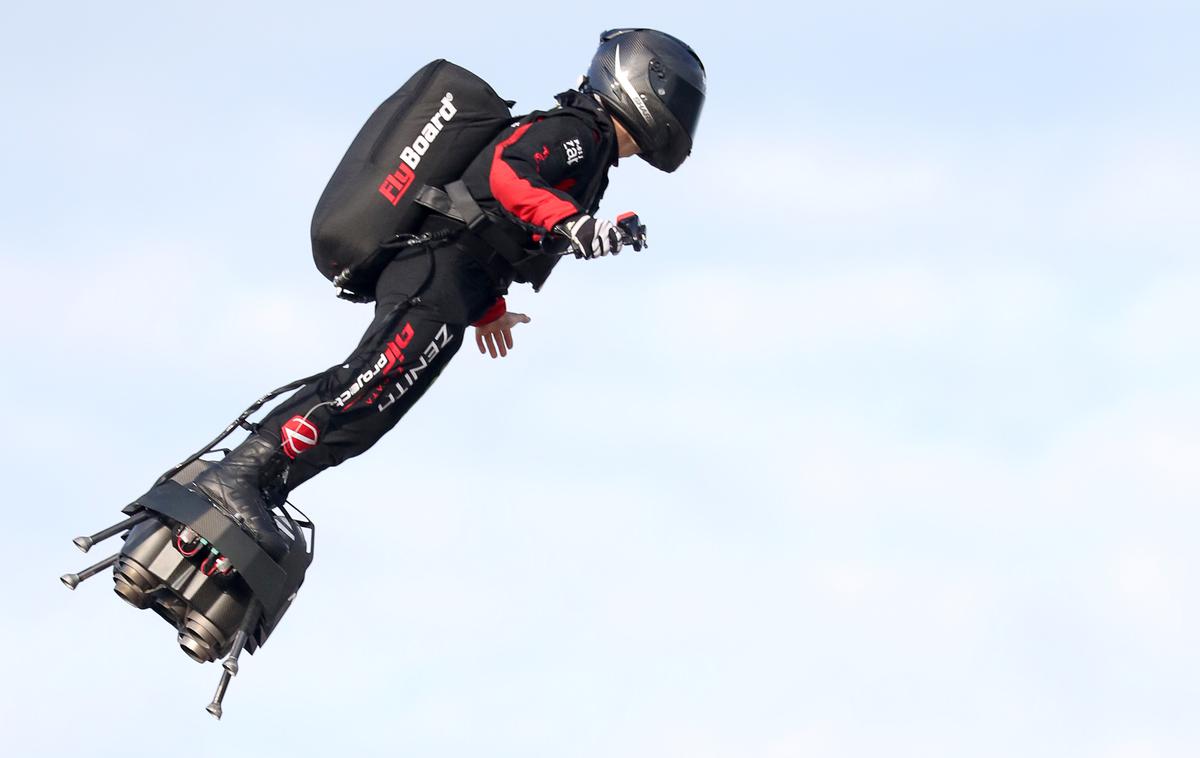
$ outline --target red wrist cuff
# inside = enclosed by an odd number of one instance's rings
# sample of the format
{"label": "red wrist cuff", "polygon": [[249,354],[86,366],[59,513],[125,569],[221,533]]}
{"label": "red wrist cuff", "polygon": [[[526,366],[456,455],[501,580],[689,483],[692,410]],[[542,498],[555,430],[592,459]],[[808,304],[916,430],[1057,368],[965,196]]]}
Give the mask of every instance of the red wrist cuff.
{"label": "red wrist cuff", "polygon": [[482,326],[497,320],[507,312],[506,302],[504,297],[498,297],[496,301],[478,320],[473,323],[473,326]]}

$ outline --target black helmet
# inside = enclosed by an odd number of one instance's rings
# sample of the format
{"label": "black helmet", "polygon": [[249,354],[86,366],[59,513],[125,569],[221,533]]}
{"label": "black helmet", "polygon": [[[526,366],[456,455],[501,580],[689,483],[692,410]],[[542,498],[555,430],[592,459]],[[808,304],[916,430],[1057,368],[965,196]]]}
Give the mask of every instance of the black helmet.
{"label": "black helmet", "polygon": [[651,29],[633,28],[608,30],[600,36],[600,45],[588,70],[583,90],[597,94],[614,118],[618,119],[638,144],[641,157],[660,170],[673,173],[690,153],[699,118],[705,98],[706,76],[703,64],[691,48],[676,37]]}

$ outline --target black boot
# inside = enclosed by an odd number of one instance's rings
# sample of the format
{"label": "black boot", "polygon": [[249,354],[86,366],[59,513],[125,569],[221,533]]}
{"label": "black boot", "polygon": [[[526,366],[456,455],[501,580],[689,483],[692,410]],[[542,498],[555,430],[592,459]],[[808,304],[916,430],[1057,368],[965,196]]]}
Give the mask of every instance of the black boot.
{"label": "black boot", "polygon": [[[207,496],[219,508],[235,519],[275,561],[280,559],[290,547],[290,541],[278,528],[269,507],[282,501],[282,475],[289,462],[279,444],[254,433],[224,458],[201,473],[191,484],[191,488]],[[268,496],[277,501],[268,503]]]}

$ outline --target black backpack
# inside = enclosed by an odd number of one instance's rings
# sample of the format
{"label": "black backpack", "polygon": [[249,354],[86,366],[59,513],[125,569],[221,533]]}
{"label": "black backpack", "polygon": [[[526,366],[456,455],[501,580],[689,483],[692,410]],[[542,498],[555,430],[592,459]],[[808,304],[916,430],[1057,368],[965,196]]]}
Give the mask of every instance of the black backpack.
{"label": "black backpack", "polygon": [[323,275],[341,288],[358,294],[372,292],[380,271],[389,258],[379,247],[400,234],[416,232],[429,210],[413,201],[424,185],[439,187],[460,177],[474,158],[514,119],[509,109],[514,103],[501,98],[485,81],[467,70],[440,58],[426,65],[378,107],[358,133],[330,179],[314,210],[311,232],[314,262]]}

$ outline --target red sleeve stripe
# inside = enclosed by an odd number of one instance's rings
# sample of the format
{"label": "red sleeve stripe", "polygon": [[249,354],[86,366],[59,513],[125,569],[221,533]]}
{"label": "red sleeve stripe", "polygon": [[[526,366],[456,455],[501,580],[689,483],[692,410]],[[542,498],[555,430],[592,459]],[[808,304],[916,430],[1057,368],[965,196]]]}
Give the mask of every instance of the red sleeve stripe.
{"label": "red sleeve stripe", "polygon": [[506,302],[504,297],[498,297],[496,301],[478,320],[473,323],[474,326],[481,326],[492,322],[498,319],[506,313]]}
{"label": "red sleeve stripe", "polygon": [[550,229],[561,220],[581,212],[578,207],[545,188],[535,186],[527,179],[521,178],[503,158],[504,150],[519,140],[532,124],[525,124],[515,130],[511,136],[498,144],[495,150],[489,178],[490,190],[498,202],[507,210],[521,220],[541,228]]}

